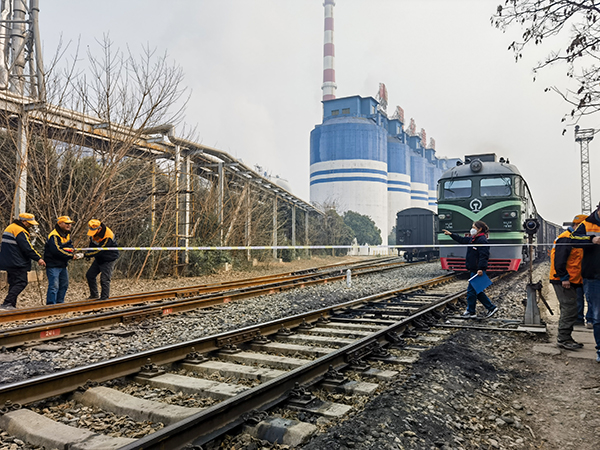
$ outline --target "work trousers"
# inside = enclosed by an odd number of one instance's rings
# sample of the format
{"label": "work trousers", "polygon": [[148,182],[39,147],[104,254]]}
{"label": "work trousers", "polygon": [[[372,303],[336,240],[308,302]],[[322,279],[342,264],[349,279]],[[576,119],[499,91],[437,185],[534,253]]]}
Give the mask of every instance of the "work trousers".
{"label": "work trousers", "polygon": [[587,299],[589,307],[592,309],[593,332],[596,345],[596,349],[600,355],[600,280],[594,279],[584,279],[584,287],[585,295]]}
{"label": "work trousers", "polygon": [[100,275],[101,294],[100,297],[101,300],[108,299],[110,294],[110,284],[115,261],[98,263],[95,259],[86,274],[86,279],[87,279],[90,292],[90,297],[94,298],[98,298],[98,290],[96,278],[99,273]]}
{"label": "work trousers", "polygon": [[63,303],[65,298],[69,283],[68,271],[66,267],[62,268],[58,267],[54,267],[48,268],[47,266],[46,271],[48,282],[48,286],[46,302],[47,305]]}
{"label": "work trousers", "polygon": [[577,320],[578,311],[577,288],[573,285],[568,289],[564,288],[561,284],[552,284],[558,300],[560,309],[560,314],[558,326],[558,341],[567,341],[572,340],[572,335],[573,327]]}
{"label": "work trousers", "polygon": [[578,316],[577,321],[579,322],[592,324],[593,320],[592,319],[592,313],[591,308],[588,301],[587,304],[587,310],[584,317],[584,313],[585,305],[586,301],[583,287],[577,287]]}
{"label": "work trousers", "polygon": [[[467,311],[473,314],[477,313],[476,312],[476,303],[478,299],[490,313],[495,307],[484,291],[477,293],[474,287],[469,282],[467,290]],[[470,275],[472,278],[476,273],[476,272]]]}
{"label": "work trousers", "polygon": [[27,268],[22,268],[20,269],[13,269],[7,270],[7,280],[9,287],[8,293],[3,303],[4,305],[8,305],[16,307],[17,298],[20,293],[25,289],[28,284],[27,276],[28,272]]}

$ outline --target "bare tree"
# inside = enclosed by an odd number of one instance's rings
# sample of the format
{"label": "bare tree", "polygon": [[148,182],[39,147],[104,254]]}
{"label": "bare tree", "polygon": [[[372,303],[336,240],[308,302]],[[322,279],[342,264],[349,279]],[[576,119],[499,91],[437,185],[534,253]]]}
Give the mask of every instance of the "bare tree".
{"label": "bare tree", "polygon": [[[136,145],[146,129],[167,123],[175,125],[181,121],[187,100],[181,67],[171,63],[166,54],[159,55],[145,47],[140,56],[116,50],[108,37],[99,42],[100,56],[89,50],[87,54],[88,68],[78,69],[80,62],[77,52],[70,63],[63,67],[57,60],[50,64],[47,79],[47,101],[45,107],[29,113],[27,123],[28,145],[28,210],[34,213],[40,222],[42,237],[52,229],[58,216],[70,214],[78,223],[74,231],[76,243],[84,244],[86,223],[90,218],[99,218],[118,232],[118,236],[130,245],[140,245],[142,239],[164,242],[170,231],[167,226],[157,226],[153,231],[150,226],[152,186],[150,172],[156,157],[136,151]],[[16,127],[9,115],[0,140],[3,150],[0,154],[0,213],[5,224],[10,221],[11,204],[16,187],[14,180],[15,169]],[[172,182],[172,163],[158,164],[159,180],[155,188],[161,191],[155,209],[158,213],[157,224],[172,222],[175,191]],[[101,130],[94,141],[75,127],[57,127],[56,118],[71,114],[76,123],[87,123],[91,117]],[[120,268],[126,267],[132,261],[125,258]],[[163,161],[172,160],[172,155],[164,154]]]}
{"label": "bare tree", "polygon": [[534,67],[534,73],[554,64],[565,64],[567,68],[567,76],[576,82],[576,88],[553,86],[545,89],[555,91],[573,106],[568,116],[576,120],[582,116],[597,112],[600,108],[600,23],[600,6],[596,0],[506,0],[503,4],[498,6],[496,14],[492,16],[491,21],[494,26],[504,31],[511,26],[519,26],[524,30],[520,40],[513,42],[508,49],[513,51],[517,61],[521,59],[526,48],[544,43],[549,40],[556,46],[547,56]]}
{"label": "bare tree", "polygon": [[[28,211],[37,215],[42,239],[50,232],[58,216],[69,215],[77,221],[73,233],[75,245],[80,246],[87,244],[87,222],[92,218],[100,219],[115,231],[120,245],[136,247],[179,247],[182,221],[189,216],[189,246],[244,245],[249,241],[252,245],[270,245],[273,237],[273,194],[251,186],[225,166],[222,181],[213,169],[217,161],[191,159],[189,173],[191,190],[181,186],[182,175],[176,166],[174,146],[165,145],[159,154],[139,150],[138,143],[153,130],[181,123],[188,97],[183,87],[183,74],[179,66],[169,63],[168,57],[145,48],[139,56],[129,50],[121,52],[106,38],[98,42],[99,53],[88,49],[86,58],[80,58],[77,50],[68,63],[59,61],[67,52],[60,50],[47,71],[47,104],[28,114],[28,172],[27,195]],[[0,216],[4,223],[9,223],[14,195],[17,133],[10,115],[0,127]],[[118,261],[117,270],[128,276],[154,276],[173,274],[181,263],[175,252],[153,251],[126,251]],[[247,254],[244,250],[236,253],[190,251],[187,273],[191,275],[213,271],[224,261],[245,260]],[[291,235],[290,206],[278,201],[277,222],[278,243],[285,242]],[[57,118],[73,117],[73,123],[93,124],[92,130],[57,124]],[[252,252],[252,257],[271,258],[272,251]],[[181,215],[183,196],[190,200],[186,214]],[[87,67],[81,68],[82,60],[87,61]]]}

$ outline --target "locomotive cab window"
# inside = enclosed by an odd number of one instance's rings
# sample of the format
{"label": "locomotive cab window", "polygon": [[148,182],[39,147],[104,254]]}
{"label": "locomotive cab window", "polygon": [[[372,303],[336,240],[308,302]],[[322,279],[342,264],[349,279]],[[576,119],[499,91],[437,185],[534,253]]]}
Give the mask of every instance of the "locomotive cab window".
{"label": "locomotive cab window", "polygon": [[449,180],[444,182],[443,187],[443,194],[445,199],[466,198],[471,197],[472,191],[472,184],[471,180]]}
{"label": "locomotive cab window", "polygon": [[501,178],[484,178],[480,180],[480,195],[484,197],[504,197],[512,195],[511,184],[511,179],[506,177]]}

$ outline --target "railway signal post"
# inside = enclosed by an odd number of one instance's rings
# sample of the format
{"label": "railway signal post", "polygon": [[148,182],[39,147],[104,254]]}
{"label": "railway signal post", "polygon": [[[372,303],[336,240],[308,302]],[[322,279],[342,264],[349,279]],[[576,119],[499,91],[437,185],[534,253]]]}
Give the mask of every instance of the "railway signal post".
{"label": "railway signal post", "polygon": [[529,279],[526,288],[527,296],[527,300],[524,318],[523,325],[531,327],[541,327],[545,328],[541,321],[540,313],[537,301],[537,296],[539,292],[540,298],[548,309],[551,315],[553,312],[543,296],[541,291],[542,287],[541,281],[533,284],[533,261],[534,257],[533,240],[540,226],[539,221],[535,218],[529,218],[523,223],[523,227],[528,236],[529,270],[528,268]]}

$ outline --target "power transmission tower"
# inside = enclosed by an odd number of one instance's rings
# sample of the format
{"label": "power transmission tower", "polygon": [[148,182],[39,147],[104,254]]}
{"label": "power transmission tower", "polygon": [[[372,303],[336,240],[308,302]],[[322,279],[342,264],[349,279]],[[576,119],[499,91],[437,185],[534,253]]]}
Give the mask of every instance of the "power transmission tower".
{"label": "power transmission tower", "polygon": [[581,209],[583,214],[590,215],[592,210],[591,191],[591,185],[589,163],[589,143],[593,138],[596,130],[592,129],[582,129],[577,125],[575,128],[575,141],[580,143],[581,163]]}

